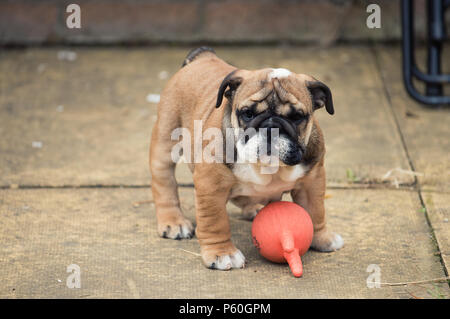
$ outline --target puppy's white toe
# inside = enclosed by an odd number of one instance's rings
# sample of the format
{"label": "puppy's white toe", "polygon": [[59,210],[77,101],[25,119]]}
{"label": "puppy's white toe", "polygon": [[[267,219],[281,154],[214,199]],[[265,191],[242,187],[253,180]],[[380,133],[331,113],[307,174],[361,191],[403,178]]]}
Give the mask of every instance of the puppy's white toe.
{"label": "puppy's white toe", "polygon": [[161,237],[166,238],[178,240],[183,239],[189,239],[193,237],[195,232],[195,229],[192,223],[188,219],[184,219],[175,222],[163,224],[158,224],[158,231]]}
{"label": "puppy's white toe", "polygon": [[324,252],[332,252],[341,249],[344,245],[344,241],[342,237],[338,234],[329,231],[325,231],[325,232],[317,234],[314,235],[313,240],[311,246],[313,249]]}
{"label": "puppy's white toe", "polygon": [[344,241],[342,237],[338,234],[334,234],[334,238],[331,243],[330,248],[333,252],[334,251],[338,250],[344,246]]}
{"label": "puppy's white toe", "polygon": [[244,268],[245,264],[245,257],[241,251],[239,250],[238,250],[232,255],[231,256],[232,268]]}
{"label": "puppy's white toe", "polygon": [[195,229],[190,225],[181,225],[181,237],[184,238],[192,238],[195,232]]}
{"label": "puppy's white toe", "polygon": [[212,269],[225,270],[229,270],[232,268],[243,268],[245,265],[245,258],[241,251],[240,250],[236,250],[233,254],[229,255],[218,256],[215,262],[212,263],[212,264],[208,267]]}
{"label": "puppy's white toe", "polygon": [[219,256],[216,264],[216,268],[220,270],[227,270],[231,269],[232,265],[231,259],[229,255],[224,255],[226,256]]}

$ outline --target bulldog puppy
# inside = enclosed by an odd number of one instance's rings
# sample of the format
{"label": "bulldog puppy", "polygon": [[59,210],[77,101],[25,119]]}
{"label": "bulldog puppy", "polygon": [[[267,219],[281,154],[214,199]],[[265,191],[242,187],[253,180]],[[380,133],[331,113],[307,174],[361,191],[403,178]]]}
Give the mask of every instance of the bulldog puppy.
{"label": "bulldog puppy", "polygon": [[[270,202],[280,200],[283,193],[290,192],[294,202],[305,208],[311,216],[314,227],[312,248],[326,252],[334,251],[343,247],[343,239],[326,227],[324,197],[326,187],[324,163],[325,146],[322,133],[313,111],[324,107],[329,114],[334,113],[331,91],[327,86],[309,75],[297,74],[285,69],[264,69],[251,71],[237,68],[219,59],[211,48],[201,47],[190,52],[179,71],[170,79],[162,93],[158,108],[157,120],[152,133],[150,151],[151,187],[156,208],[159,235],[165,238],[178,239],[191,238],[194,234],[194,226],[181,212],[174,171],[176,163],[172,156],[173,147],[180,141],[171,139],[173,129],[186,128],[194,137],[194,121],[201,121],[203,131],[209,128],[219,128],[223,133],[223,153],[225,158],[227,134],[231,128],[234,156],[231,161],[215,162],[194,160],[193,150],[200,144],[204,148],[209,141],[191,139],[188,160],[194,181],[196,214],[196,235],[200,244],[203,263],[209,268],[224,270],[245,267],[245,257],[231,241],[230,226],[225,204],[230,200],[239,207],[246,218],[252,219],[262,207]],[[277,137],[273,139],[261,134],[262,128],[279,131]],[[269,145],[274,143],[276,158],[269,152],[263,154],[258,150]],[[241,134],[244,129],[254,128],[253,134]],[[256,157],[256,161],[248,161],[247,154]],[[278,167],[273,167],[272,163],[279,161]]]}

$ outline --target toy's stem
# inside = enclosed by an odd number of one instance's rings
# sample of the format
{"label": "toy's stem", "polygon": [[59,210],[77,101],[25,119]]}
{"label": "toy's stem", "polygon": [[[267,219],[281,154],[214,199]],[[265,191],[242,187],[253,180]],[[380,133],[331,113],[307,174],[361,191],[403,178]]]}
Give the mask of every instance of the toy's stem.
{"label": "toy's stem", "polygon": [[281,236],[281,241],[283,252],[284,257],[288,263],[292,272],[295,277],[301,277],[303,272],[303,268],[298,248],[294,247],[294,238],[290,232],[284,231]]}

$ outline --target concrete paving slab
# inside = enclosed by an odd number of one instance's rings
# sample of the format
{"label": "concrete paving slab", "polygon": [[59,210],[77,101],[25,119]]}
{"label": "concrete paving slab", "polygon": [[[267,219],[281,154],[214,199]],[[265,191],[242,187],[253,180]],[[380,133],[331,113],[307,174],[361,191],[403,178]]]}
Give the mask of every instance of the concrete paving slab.
{"label": "concrete paving slab", "polygon": [[[148,166],[148,151],[150,132],[155,119],[155,105],[146,101],[148,93],[160,93],[167,77],[176,72],[187,51],[183,48],[145,48],[123,49],[99,48],[60,48],[48,49],[35,48],[24,50],[11,50],[0,52],[0,133],[8,137],[0,141],[0,186],[19,185],[37,186],[96,185],[150,185]],[[325,134],[328,152],[326,163],[329,183],[342,185],[351,182],[380,182],[383,175],[392,168],[408,169],[408,164],[386,102],[370,51],[363,47],[349,47],[318,49],[253,47],[249,48],[217,48],[218,55],[237,66],[251,69],[270,66],[290,68],[294,71],[309,73],[329,84],[333,91],[337,114],[332,117],[321,110],[318,115]],[[177,177],[181,184],[193,183],[186,166],[177,169]],[[410,184],[413,178],[406,174],[399,183]]]}
{"label": "concrete paving slab", "polygon": [[[380,47],[376,49],[382,74],[391,100],[392,106],[399,124],[409,154],[416,171],[422,175],[417,176],[422,190],[435,190],[439,192],[450,192],[450,138],[450,113],[448,108],[434,109],[425,107],[411,99],[406,92],[402,80],[400,47]],[[450,71],[450,51],[447,47],[443,52],[444,71]],[[417,61],[425,61],[424,51],[420,50],[417,57]]]}
{"label": "concrete paving slab", "polygon": [[443,193],[423,192],[422,195],[426,208],[426,212],[432,226],[437,243],[439,247],[442,258],[446,268],[447,274],[450,274],[450,200],[450,193]]}
{"label": "concrete paving slab", "polygon": [[[248,258],[248,265],[245,269],[226,272],[205,269],[197,255],[199,248],[196,240],[178,241],[162,239],[157,236],[153,203],[132,204],[151,199],[150,190],[141,188],[83,188],[79,189],[38,189],[0,190],[0,281],[0,298],[44,297],[85,298],[157,298],[374,298],[450,298],[449,287],[447,283],[400,286],[384,286],[370,289],[365,285],[369,273],[365,271],[370,264],[379,265],[381,272],[381,282],[405,282],[430,279],[445,276],[432,238],[416,192],[385,190],[329,190],[326,204],[330,226],[344,237],[346,244],[342,250],[331,254],[309,251],[303,258],[305,270],[303,278],[293,278],[286,265],[273,264],[261,258],[251,242],[251,223],[241,219],[235,207],[230,205],[229,210],[234,242]],[[67,266],[77,264],[81,271],[81,289],[66,288]],[[190,219],[194,219],[193,188],[180,189],[183,208]]]}
{"label": "concrete paving slab", "polygon": [[[181,52],[172,50],[164,52],[158,49],[151,50],[99,49],[35,49],[3,52],[0,62],[1,77],[0,112],[0,128],[2,135],[9,137],[0,142],[1,162],[0,166],[1,184],[40,185],[59,186],[63,185],[136,184],[150,183],[147,160],[150,134],[157,105],[146,102],[146,96],[150,93],[159,93],[166,80],[158,79],[162,71],[167,72],[166,76],[172,74],[179,67],[171,62],[184,59]],[[41,142],[41,147],[32,147],[32,142]],[[76,54],[75,61],[68,60],[71,54]]]}

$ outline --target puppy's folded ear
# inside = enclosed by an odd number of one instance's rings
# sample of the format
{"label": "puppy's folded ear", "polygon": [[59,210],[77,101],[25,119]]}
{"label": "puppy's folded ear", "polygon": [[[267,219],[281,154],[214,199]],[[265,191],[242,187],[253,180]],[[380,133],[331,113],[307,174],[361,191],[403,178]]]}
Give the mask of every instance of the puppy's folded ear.
{"label": "puppy's folded ear", "polygon": [[319,109],[324,106],[329,114],[334,115],[334,110],[331,91],[325,84],[319,81],[307,81],[306,85],[310,93],[312,98],[313,110]]}
{"label": "puppy's folded ear", "polygon": [[219,88],[216,104],[216,108],[220,107],[222,103],[223,97],[224,96],[229,100],[231,100],[233,96],[234,93],[239,86],[242,82],[242,77],[237,76],[236,72],[239,70],[234,70],[225,77],[221,84]]}

